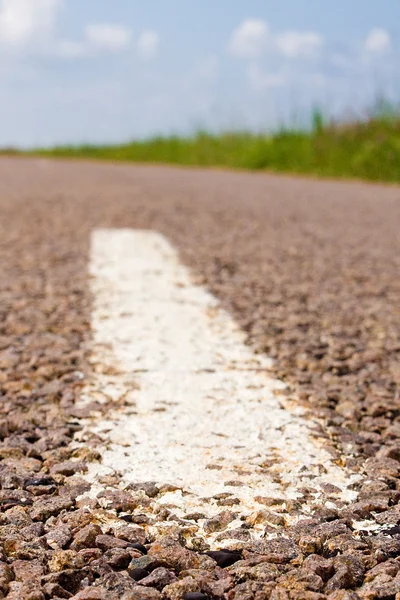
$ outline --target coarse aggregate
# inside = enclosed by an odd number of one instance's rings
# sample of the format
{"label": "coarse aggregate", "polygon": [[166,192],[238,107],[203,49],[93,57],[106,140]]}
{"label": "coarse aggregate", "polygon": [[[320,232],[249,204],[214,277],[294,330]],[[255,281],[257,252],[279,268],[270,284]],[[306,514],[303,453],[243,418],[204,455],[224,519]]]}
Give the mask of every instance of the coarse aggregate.
{"label": "coarse aggregate", "polygon": [[[0,598],[38,600],[73,598],[79,600],[125,599],[323,600],[400,599],[400,420],[399,416],[400,350],[400,188],[225,172],[5,158],[0,161],[0,412]],[[89,290],[88,261],[90,231],[108,227],[146,228],[162,232],[178,249],[198,281],[216,295],[244,330],[252,348],[273,358],[275,375],[289,384],[287,395],[320,420],[322,432],[339,465],[362,476],[355,488],[358,497],[351,504],[337,501],[338,490],[330,486],[316,498],[311,484],[303,490],[304,497],[315,499],[313,514],[303,515],[299,506],[264,498],[265,538],[246,542],[217,551],[189,547],[181,529],[202,516],[193,514],[182,520],[166,514],[160,516],[172,522],[163,536],[149,537],[142,510],[167,491],[148,483],[122,489],[117,477],[106,478],[98,498],[88,498],[87,465],[100,459],[96,436],[76,445],[84,420],[104,414],[110,407],[95,400],[81,405],[80,395],[96,367],[90,360],[90,320],[92,301]],[[220,528],[223,532],[235,507],[221,506]],[[297,523],[288,525],[286,516],[297,513]]]}

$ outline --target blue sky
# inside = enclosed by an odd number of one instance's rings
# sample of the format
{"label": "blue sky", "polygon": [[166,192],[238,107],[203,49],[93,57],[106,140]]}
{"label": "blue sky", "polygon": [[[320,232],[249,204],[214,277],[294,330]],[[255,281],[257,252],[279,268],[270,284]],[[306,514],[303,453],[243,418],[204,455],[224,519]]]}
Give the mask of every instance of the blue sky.
{"label": "blue sky", "polygon": [[318,103],[327,113],[352,115],[361,112],[379,91],[394,99],[400,99],[399,0],[241,0],[148,0],[141,2],[134,0],[0,0],[0,109],[1,113],[0,144],[26,146],[89,141],[110,142],[162,133],[187,132],[200,127],[216,129],[238,127],[270,129],[285,120],[303,122],[313,105]]}

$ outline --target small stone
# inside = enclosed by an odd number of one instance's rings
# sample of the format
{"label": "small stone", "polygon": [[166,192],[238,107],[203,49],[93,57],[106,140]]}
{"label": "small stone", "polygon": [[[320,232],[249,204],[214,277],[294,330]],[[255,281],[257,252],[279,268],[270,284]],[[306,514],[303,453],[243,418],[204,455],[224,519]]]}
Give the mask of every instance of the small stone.
{"label": "small stone", "polygon": [[160,561],[155,555],[155,557],[147,555],[148,556],[143,556],[132,560],[128,568],[128,573],[134,572],[138,569],[143,569],[147,571],[147,573],[151,571],[160,566],[164,566],[163,561]]}
{"label": "small stone", "polygon": [[127,541],[119,539],[113,536],[109,535],[105,535],[101,534],[96,537],[95,542],[96,546],[102,550],[105,551],[109,550],[113,548],[120,548],[125,549],[130,545]]}
{"label": "small stone", "polygon": [[71,600],[107,600],[107,591],[103,589],[99,588],[87,588],[81,591],[77,594],[73,596]]}
{"label": "small stone", "polygon": [[131,568],[133,569],[129,569],[129,574],[132,579],[136,581],[139,581],[143,579],[149,575],[149,571],[143,568]]}
{"label": "small stone", "polygon": [[211,551],[204,553],[211,558],[216,562],[219,567],[224,568],[228,567],[232,565],[241,559],[241,552],[234,550],[221,550],[217,551]]}
{"label": "small stone", "polygon": [[197,593],[201,592],[201,588],[198,581],[194,577],[190,576],[187,576],[182,579],[167,586],[163,590],[163,598],[170,600],[181,600],[186,594],[193,593]]}
{"label": "small stone", "polygon": [[128,551],[121,548],[113,548],[107,551],[106,551],[105,555],[107,562],[113,569],[120,570],[126,569],[129,565],[132,558]]}
{"label": "small stone", "polygon": [[136,585],[126,572],[116,572],[112,571],[108,573],[103,575],[101,581],[101,585],[108,591],[109,595],[106,599],[111,598],[116,600],[120,598],[125,593],[132,590]]}
{"label": "small stone", "polygon": [[114,531],[115,536],[119,539],[123,539],[131,544],[134,544],[136,548],[141,550],[143,554],[144,553],[148,552],[144,546],[146,542],[146,533],[144,529],[140,527],[124,526],[116,529]]}
{"label": "small stone", "polygon": [[298,543],[299,547],[303,553],[303,554],[308,555],[313,555],[319,552],[322,548],[322,539],[316,535],[305,535],[300,537]]}
{"label": "small stone", "polygon": [[233,576],[234,580],[241,581],[247,580],[268,581],[275,581],[281,573],[279,567],[263,562],[256,564],[255,565],[253,560],[249,559],[250,560],[241,560],[228,569],[229,574]]}
{"label": "small stone", "polygon": [[223,532],[216,537],[216,541],[230,540],[249,541],[251,537],[250,531],[246,528],[239,527],[234,529],[228,529]]}
{"label": "small stone", "polygon": [[126,490],[131,491],[143,491],[147,496],[151,498],[155,498],[160,492],[159,487],[153,482],[145,482],[141,483],[131,483],[127,486]]}
{"label": "small stone", "polygon": [[255,496],[255,501],[266,506],[272,506],[281,505],[285,503],[285,500],[280,498],[273,498],[269,497]]}
{"label": "small stone", "polygon": [[131,548],[139,551],[142,555],[146,555],[147,553],[147,549],[143,544],[137,543],[130,543],[129,546]]}
{"label": "small stone", "polygon": [[26,488],[32,495],[36,497],[41,496],[49,496],[53,494],[56,490],[57,489],[55,485],[50,485],[48,486],[30,486]]}
{"label": "small stone", "polygon": [[223,511],[211,519],[206,520],[203,526],[205,533],[213,533],[225,529],[228,525],[231,522],[235,519],[236,515],[229,511]]}
{"label": "small stone", "polygon": [[335,572],[331,579],[330,578],[326,585],[326,592],[334,591],[342,588],[347,589],[351,589],[355,588],[362,583],[365,570],[364,566],[360,559],[355,556],[338,556],[333,559],[333,565]]}
{"label": "small stone", "polygon": [[123,520],[128,523],[143,524],[150,524],[152,523],[152,519],[150,519],[147,515],[143,514],[121,514],[120,517]]}
{"label": "small stone", "polygon": [[166,586],[172,583],[178,579],[172,572],[167,569],[163,567],[157,568],[150,574],[145,578],[141,580],[140,584],[147,587],[153,587],[161,591]]}
{"label": "small stone", "polygon": [[11,568],[6,564],[2,562],[0,562],[0,581],[2,585],[0,583],[0,590],[4,592],[4,590],[2,586],[9,583],[10,582],[14,579],[14,574]]}
{"label": "small stone", "polygon": [[186,515],[184,515],[184,519],[187,520],[200,521],[198,520],[206,519],[206,515],[202,513],[198,512],[194,512],[196,513],[190,513]]}
{"label": "small stone", "polygon": [[162,596],[157,590],[143,587],[139,586],[134,586],[121,597],[121,600],[161,600]]}
{"label": "small stone", "polygon": [[42,583],[56,583],[72,594],[76,594],[80,590],[88,586],[93,583],[94,577],[92,571],[80,565],[78,568],[68,568],[68,567],[61,571],[51,573],[42,578]]}
{"label": "small stone", "polygon": [[28,509],[21,506],[16,506],[4,512],[4,518],[6,522],[12,525],[15,525],[19,527],[27,527],[31,525],[33,521],[29,514]]}
{"label": "small stone", "polygon": [[102,553],[100,549],[96,548],[85,548],[83,549],[78,551],[77,560],[78,564],[82,564],[85,566],[91,563],[92,561],[97,560],[102,556]]}
{"label": "small stone", "polygon": [[227,497],[229,498],[221,499],[217,500],[217,505],[220,506],[236,506],[241,504],[239,503],[241,503],[239,499],[234,497]]}
{"label": "small stone", "polygon": [[[346,590],[340,589],[342,590],[337,590],[327,595],[328,599],[329,600],[360,600],[360,595],[354,591],[350,590]],[[374,596],[375,595],[370,596],[373,598]]]}
{"label": "small stone", "polygon": [[273,512],[265,510],[259,510],[252,513],[246,520],[246,522],[253,526],[261,524],[268,523],[279,526],[285,525],[285,520],[283,516]]}
{"label": "small stone", "polygon": [[70,550],[61,550],[55,551],[49,562],[49,568],[51,572],[59,572],[64,571],[67,569],[74,569],[76,566],[76,562],[77,552]]}
{"label": "small stone", "polygon": [[[98,462],[101,458],[101,454],[99,451],[92,448],[85,447],[81,447],[73,452],[72,457],[79,459],[86,463],[87,462]],[[74,428],[75,431],[79,431],[81,428],[81,424],[80,426],[78,422]]]}
{"label": "small stone", "polygon": [[17,560],[12,563],[12,568],[14,572],[16,581],[26,582],[40,579],[41,576],[45,574],[45,569],[43,565],[40,561],[36,560]]}
{"label": "small stone", "polygon": [[367,583],[372,581],[379,576],[383,576],[393,578],[397,575],[400,569],[400,565],[398,561],[394,559],[390,559],[377,565],[367,572],[364,579],[364,582]]}
{"label": "small stone", "polygon": [[25,489],[29,487],[51,486],[55,486],[57,484],[56,483],[53,477],[39,477],[35,478],[32,478],[26,479],[24,483],[24,487]]}
{"label": "small stone", "polygon": [[224,482],[224,486],[229,487],[244,487],[246,484],[243,482],[239,480],[232,480]]}
{"label": "small stone", "polygon": [[381,513],[388,510],[388,498],[377,496],[379,497],[373,497],[366,499],[361,500],[351,505],[351,511],[357,515],[362,519],[366,519],[371,518],[372,514],[376,512]]}
{"label": "small stone", "polygon": [[10,583],[9,592],[7,596],[7,600],[46,600],[44,594],[41,590],[39,585],[34,582],[19,582],[15,581]]}
{"label": "small stone", "polygon": [[298,546],[291,540],[283,537],[264,541],[262,540],[255,542],[254,547],[257,552],[265,557],[265,561],[274,564],[284,564],[288,563],[294,559],[300,554]]}
{"label": "small stone", "polygon": [[73,503],[69,498],[65,497],[52,497],[50,498],[36,501],[30,512],[31,518],[35,521],[43,521],[54,515],[58,515],[62,511],[72,509]]}
{"label": "small stone", "polygon": [[71,549],[76,550],[80,550],[86,548],[92,548],[96,546],[96,538],[102,534],[101,528],[97,525],[92,523],[84,527],[77,532],[71,545]]}
{"label": "small stone", "polygon": [[45,535],[45,530],[43,522],[38,522],[31,525],[20,530],[20,535],[27,541],[32,541]]}
{"label": "small stone", "polygon": [[325,492],[329,494],[337,494],[342,492],[341,488],[330,483],[322,483],[321,485],[321,489]]}
{"label": "small stone", "polygon": [[377,523],[385,525],[390,525],[397,526],[400,522],[400,509],[399,505],[394,507],[377,515],[375,515],[375,519]]}
{"label": "small stone", "polygon": [[53,475],[63,475],[67,477],[73,476],[77,473],[83,473],[87,471],[87,466],[82,462],[67,461],[53,465],[50,469],[50,473]]}
{"label": "small stone", "polygon": [[147,554],[164,562],[164,565],[157,565],[160,566],[167,566],[179,572],[183,570],[201,568],[206,568],[207,564],[203,564],[205,558],[188,549],[183,547],[172,538],[166,537],[153,544]]}
{"label": "small stone", "polygon": [[43,587],[43,591],[46,597],[50,598],[69,599],[73,597],[72,593],[68,592],[57,583],[53,583],[47,582]]}
{"label": "small stone", "polygon": [[77,498],[76,501],[76,505],[78,509],[88,509],[92,511],[94,511],[100,508],[100,504],[96,498],[83,497],[81,498]]}
{"label": "small stone", "polygon": [[60,548],[60,549],[64,548],[68,545],[72,538],[71,530],[68,526],[64,525],[53,529],[45,535],[46,542],[50,548],[55,549]]}
{"label": "small stone", "polygon": [[182,487],[173,484],[167,483],[158,486],[161,494],[165,494],[169,492],[181,491],[182,489]]}
{"label": "small stone", "polygon": [[319,555],[315,554],[311,554],[305,558],[303,565],[304,569],[313,573],[314,573],[322,578],[322,580],[326,582],[334,573],[334,567],[332,559],[326,559]]}
{"label": "small stone", "polygon": [[118,512],[130,512],[134,510],[139,506],[149,506],[151,500],[143,493],[138,492],[133,494],[125,491],[115,490],[117,491],[106,490],[98,495],[98,498],[104,506],[108,509],[116,510]]}

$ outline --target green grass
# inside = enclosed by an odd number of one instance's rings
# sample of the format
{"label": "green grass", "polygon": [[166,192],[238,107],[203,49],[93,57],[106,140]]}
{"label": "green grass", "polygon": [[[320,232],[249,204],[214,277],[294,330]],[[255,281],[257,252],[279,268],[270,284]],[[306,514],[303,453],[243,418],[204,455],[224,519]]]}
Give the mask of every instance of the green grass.
{"label": "green grass", "polygon": [[350,123],[326,123],[322,111],[314,110],[311,127],[307,130],[293,130],[285,128],[271,135],[242,132],[215,134],[200,132],[189,137],[169,136],[111,146],[84,145],[78,146],[63,146],[47,149],[40,149],[34,152],[44,156],[99,159],[146,163],[163,163],[181,165],[209,167],[223,167],[254,170],[263,170],[341,178],[357,178],[377,181],[400,182],[400,112],[383,105],[370,118]]}

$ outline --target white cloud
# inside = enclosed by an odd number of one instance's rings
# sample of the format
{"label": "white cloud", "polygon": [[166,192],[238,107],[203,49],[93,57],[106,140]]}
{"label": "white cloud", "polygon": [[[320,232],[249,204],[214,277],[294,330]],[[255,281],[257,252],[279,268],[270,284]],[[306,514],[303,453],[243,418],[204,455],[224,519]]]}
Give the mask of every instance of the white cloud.
{"label": "white cloud", "polygon": [[269,29],[267,23],[261,19],[247,19],[232,33],[229,44],[229,50],[231,54],[244,58],[255,58],[261,55],[265,47],[269,33]]}
{"label": "white cloud", "polygon": [[73,59],[78,58],[86,54],[88,49],[86,45],[82,42],[73,41],[69,40],[63,40],[58,43],[56,54],[60,57],[66,59]]}
{"label": "white cloud", "polygon": [[44,35],[49,34],[53,30],[58,10],[62,4],[62,0],[2,0],[0,6],[0,43],[13,47],[20,47]]}
{"label": "white cloud", "polygon": [[137,48],[140,54],[143,58],[148,59],[153,58],[157,54],[159,43],[159,37],[156,31],[150,30],[144,30],[140,35],[137,42]]}
{"label": "white cloud", "polygon": [[99,51],[106,51],[111,52],[120,51],[129,46],[131,39],[131,31],[123,26],[106,24],[90,24],[85,27],[83,40],[73,40],[67,39],[61,40],[55,43],[54,53],[61,58],[68,60],[78,59],[85,56],[90,57],[97,56]]}
{"label": "white cloud", "polygon": [[308,31],[284,31],[280,33],[271,33],[266,22],[261,19],[246,19],[232,34],[229,41],[229,50],[231,54],[243,58],[260,58],[267,46],[271,52],[278,52],[289,58],[305,57],[310,58],[317,54],[323,46],[324,40],[322,36],[317,33]]}
{"label": "white cloud", "polygon": [[111,51],[121,50],[129,44],[131,36],[130,31],[126,28],[118,25],[102,24],[90,24],[85,27],[83,40],[57,39],[55,32],[55,25],[59,10],[64,5],[63,0],[0,0],[0,44],[20,53],[30,53],[40,51],[66,59],[78,58],[84,55],[92,54],[100,49]]}
{"label": "white cloud", "polygon": [[391,43],[391,36],[386,30],[378,28],[374,28],[367,37],[365,41],[365,49],[367,52],[378,53],[384,52],[390,49]]}
{"label": "white cloud", "polygon": [[129,45],[131,34],[130,30],[122,26],[107,24],[92,24],[85,27],[85,36],[88,43],[95,47],[107,50],[117,51],[122,49]]}
{"label": "white cloud", "polygon": [[322,48],[324,41],[321,35],[314,32],[286,31],[276,36],[276,44],[279,50],[286,56],[290,58],[305,57],[310,57],[314,55]]}
{"label": "white cloud", "polygon": [[248,72],[248,78],[251,86],[253,90],[258,91],[268,89],[281,87],[286,84],[286,78],[283,73],[266,73],[257,65],[254,64],[249,67]]}

